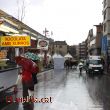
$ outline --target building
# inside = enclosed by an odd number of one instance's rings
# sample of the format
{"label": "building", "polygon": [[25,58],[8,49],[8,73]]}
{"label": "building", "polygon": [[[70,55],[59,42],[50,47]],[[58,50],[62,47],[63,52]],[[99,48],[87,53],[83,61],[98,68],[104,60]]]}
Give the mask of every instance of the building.
{"label": "building", "polygon": [[96,37],[95,35],[96,44],[95,45],[96,55],[101,55],[101,50],[102,44],[103,30],[103,24],[101,23],[98,25],[94,25],[96,28]]}
{"label": "building", "polygon": [[79,45],[76,45],[76,59],[79,60]]}
{"label": "building", "polygon": [[89,30],[88,36],[86,40],[86,44],[87,56],[90,55],[101,55],[101,42],[103,34],[103,24],[100,23],[99,25],[94,25],[96,29],[95,33],[93,29]]}
{"label": "building", "polygon": [[[88,33],[88,35],[86,41],[85,40],[86,46],[86,57],[91,54],[90,51],[91,45],[92,43],[90,42],[94,39],[93,36],[93,29],[90,29]],[[90,43],[91,43],[91,44],[90,45]]]}
{"label": "building", "polygon": [[68,46],[68,51],[72,56],[73,58],[77,59],[77,45],[71,45],[73,46]]}
{"label": "building", "polygon": [[79,59],[84,59],[82,60],[86,59],[86,44],[84,40],[82,43],[79,43]]}
{"label": "building", "polygon": [[68,46],[66,42],[67,41],[55,41],[52,45],[52,51],[53,55],[55,53],[61,54],[63,57],[66,53],[67,55],[68,50]]}
{"label": "building", "polygon": [[[103,3],[103,39],[105,39],[102,45],[104,45],[102,52],[104,55],[105,57],[107,53],[108,56],[110,56],[110,0],[104,0]],[[107,43],[106,41],[107,39]]]}

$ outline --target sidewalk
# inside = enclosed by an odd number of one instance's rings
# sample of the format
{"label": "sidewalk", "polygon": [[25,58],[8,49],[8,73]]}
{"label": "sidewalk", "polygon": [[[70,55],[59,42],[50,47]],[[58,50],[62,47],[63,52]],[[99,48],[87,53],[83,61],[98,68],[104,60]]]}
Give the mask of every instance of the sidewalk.
{"label": "sidewalk", "polygon": [[[4,101],[2,100],[1,99],[2,96],[2,99],[6,99],[3,97],[7,97],[5,96],[12,94],[14,95],[14,89],[13,88],[15,84],[17,77],[18,73],[18,69],[21,67],[13,67],[15,68],[10,68],[3,70],[0,71],[0,110],[1,110],[2,106],[3,108],[8,104],[2,102]],[[44,70],[37,74],[38,79],[41,79],[42,76],[45,71],[51,70],[51,68],[45,68]],[[3,110],[5,110],[4,108]]]}

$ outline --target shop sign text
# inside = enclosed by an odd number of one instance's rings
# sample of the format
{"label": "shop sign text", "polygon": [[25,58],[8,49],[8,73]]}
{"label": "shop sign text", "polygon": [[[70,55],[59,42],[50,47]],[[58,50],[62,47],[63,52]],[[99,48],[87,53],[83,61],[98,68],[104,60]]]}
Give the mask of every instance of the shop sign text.
{"label": "shop sign text", "polygon": [[0,46],[3,47],[8,47],[12,46],[17,47],[26,46],[30,46],[31,45],[30,42],[30,36],[2,36],[1,38],[1,42]]}

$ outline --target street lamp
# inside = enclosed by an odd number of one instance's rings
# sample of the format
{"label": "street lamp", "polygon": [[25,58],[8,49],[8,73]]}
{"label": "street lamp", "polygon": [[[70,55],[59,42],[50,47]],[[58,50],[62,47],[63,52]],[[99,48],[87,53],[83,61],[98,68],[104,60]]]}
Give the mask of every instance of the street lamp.
{"label": "street lamp", "polygon": [[[44,50],[44,67],[47,67],[47,51],[49,50]],[[47,38],[47,34],[49,31],[45,28],[44,32],[43,30],[45,37],[46,38]]]}

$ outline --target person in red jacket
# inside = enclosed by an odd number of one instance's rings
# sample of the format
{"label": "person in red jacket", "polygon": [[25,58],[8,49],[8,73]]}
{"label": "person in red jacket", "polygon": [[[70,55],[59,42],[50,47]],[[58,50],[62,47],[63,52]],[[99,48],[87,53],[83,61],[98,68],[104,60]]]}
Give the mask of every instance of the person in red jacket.
{"label": "person in red jacket", "polygon": [[34,96],[34,83],[32,78],[32,74],[35,70],[35,68],[33,68],[33,62],[29,59],[28,59],[24,57],[19,56],[15,57],[15,60],[18,65],[21,66],[21,72],[18,74],[21,74],[22,78],[23,93],[23,98],[27,98],[27,96]]}

